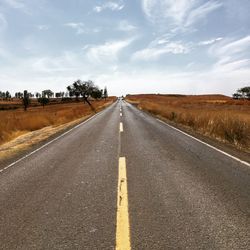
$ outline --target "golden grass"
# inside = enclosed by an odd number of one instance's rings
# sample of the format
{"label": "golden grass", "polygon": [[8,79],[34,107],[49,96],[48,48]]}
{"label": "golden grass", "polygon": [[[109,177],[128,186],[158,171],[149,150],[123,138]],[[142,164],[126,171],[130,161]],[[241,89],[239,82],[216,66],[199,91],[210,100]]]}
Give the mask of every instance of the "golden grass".
{"label": "golden grass", "polygon": [[90,116],[84,116],[84,117],[74,120],[65,124],[54,126],[47,126],[38,130],[37,130],[30,132],[26,132],[22,134],[18,133],[16,138],[12,140],[1,145],[0,146],[0,159],[4,159],[9,158],[16,154],[28,149],[34,145],[40,142],[45,140],[56,133],[62,131],[82,122],[88,118]]}
{"label": "golden grass", "polygon": [[[40,107],[35,107],[29,108],[26,112],[21,109],[16,110],[4,111],[0,111],[1,118],[0,123],[0,145],[28,132],[38,130],[45,127],[50,126],[58,126],[69,122],[92,114],[93,112],[87,104],[83,104],[83,102],[79,102],[77,103],[49,105],[44,108]],[[108,98],[107,101],[102,100],[98,101],[93,101],[92,104],[97,111],[112,103],[116,98]]]}
{"label": "golden grass", "polygon": [[202,134],[216,139],[222,141],[232,143],[238,147],[250,150],[250,101],[243,101],[233,100],[229,97],[217,95],[195,96],[180,96],[158,95],[135,95],[131,96],[129,95],[126,99],[130,102],[136,105],[141,109],[145,110],[155,115],[162,117],[178,124],[181,124],[190,128]]}

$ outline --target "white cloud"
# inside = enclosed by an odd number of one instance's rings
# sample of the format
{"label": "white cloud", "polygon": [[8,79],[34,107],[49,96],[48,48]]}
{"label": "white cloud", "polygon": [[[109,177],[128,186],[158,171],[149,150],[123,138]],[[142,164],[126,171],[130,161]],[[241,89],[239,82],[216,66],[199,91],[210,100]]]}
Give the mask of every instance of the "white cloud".
{"label": "white cloud", "polygon": [[222,5],[222,3],[215,1],[209,1],[202,5],[197,8],[192,9],[188,15],[184,25],[185,26],[187,27],[190,26],[199,20],[203,18],[211,12],[221,7]]}
{"label": "white cloud", "polygon": [[240,59],[242,60],[228,61],[221,60],[216,63],[213,68],[218,71],[223,72],[230,72],[238,70],[245,68],[249,68],[250,66],[250,59]]}
{"label": "white cloud", "polygon": [[[87,72],[92,71],[88,67],[83,59],[81,54],[74,51],[64,51],[56,56],[54,55],[29,56],[25,57],[19,57],[14,54],[10,55],[6,55],[11,62],[11,64],[6,63],[3,65],[1,65],[0,80],[0,89],[4,86],[8,86],[8,89],[14,92],[20,90],[27,89],[31,91],[40,91],[47,88],[51,88],[53,90],[65,90],[65,88],[69,83],[78,78],[87,79],[92,79],[91,77],[89,78]],[[13,67],[15,68],[15,72],[13,74]],[[1,54],[1,48],[0,50],[0,56]],[[6,59],[5,62],[9,62]]]}
{"label": "white cloud", "polygon": [[250,22],[250,17],[249,12],[250,4],[249,0],[240,0],[242,1],[236,0],[224,0],[223,2],[224,8],[225,6],[226,15],[225,17],[230,19],[234,21],[236,23],[238,23],[242,25],[247,24]]}
{"label": "white cloud", "polygon": [[163,21],[165,23],[166,19],[172,27],[183,28],[188,27],[194,24],[199,20],[206,17],[206,15],[222,6],[222,4],[215,0],[211,0],[202,5],[201,0],[157,0],[159,1],[151,0],[142,0],[142,6],[143,10],[146,16],[150,21],[158,23]]}
{"label": "white cloud", "polygon": [[[232,65],[233,70],[225,72],[222,67],[212,68],[211,70],[186,72],[184,69],[169,70],[140,69],[132,67],[117,67],[117,64],[113,64],[112,68],[110,63],[100,65],[96,64],[94,68],[83,58],[83,54],[74,51],[65,51],[57,56],[48,56],[25,58],[16,57],[12,58],[13,64],[9,66],[5,65],[1,70],[0,75],[0,83],[2,87],[8,86],[8,90],[13,92],[25,89],[32,91],[40,91],[44,89],[49,88],[55,91],[65,90],[66,86],[77,78],[84,79],[91,79],[101,86],[107,85],[110,94],[114,94],[119,95],[129,93],[172,93],[189,94],[222,93],[230,95],[244,83],[246,79],[250,79],[250,73],[249,69],[240,67],[248,61],[238,62],[238,65]],[[121,44],[120,41],[106,43],[95,47],[86,47],[86,51],[91,53],[98,54],[98,59],[106,60],[108,56],[113,63],[118,54],[128,44]],[[116,53],[111,54],[115,49]],[[15,72],[13,74],[13,68],[15,68]],[[92,53],[88,49],[92,49]]]}
{"label": "white cloud", "polygon": [[222,40],[224,38],[220,37],[217,37],[219,38],[216,38],[204,41],[199,42],[198,45],[210,45]]}
{"label": "white cloud", "polygon": [[33,15],[34,13],[34,7],[37,7],[39,3],[40,4],[41,4],[41,0],[34,0],[30,1],[24,0],[2,0],[6,7],[18,10],[28,15]]}
{"label": "white cloud", "polygon": [[77,35],[89,33],[98,33],[102,30],[100,28],[96,27],[93,28],[87,27],[86,26],[84,23],[80,22],[70,22],[63,25],[71,28],[75,30]]}
{"label": "white cloud", "polygon": [[123,31],[132,31],[138,28],[135,27],[137,26],[135,26],[131,24],[126,20],[122,20],[118,25],[118,30]]}
{"label": "white cloud", "polygon": [[209,55],[217,58],[217,62],[215,63],[213,67],[217,70],[227,71],[231,71],[235,69],[250,67],[250,36],[246,36],[237,40],[236,39],[229,41],[228,39],[224,41],[224,39],[220,42],[213,45],[209,50]]}
{"label": "white cloud", "polygon": [[76,30],[77,35],[78,34],[82,34],[86,32],[85,27],[85,25],[83,23],[79,22],[78,23],[74,22],[68,22],[70,23],[66,23],[65,26],[70,27],[75,30]]}
{"label": "white cloud", "polygon": [[0,13],[0,31],[2,31],[6,29],[8,25],[8,23],[4,15]]}
{"label": "white cloud", "polygon": [[85,51],[91,47],[91,45],[89,44],[85,45],[81,48],[84,52]]}
{"label": "white cloud", "polygon": [[189,53],[190,49],[190,46],[179,41],[175,42],[173,42],[166,40],[160,39],[156,39],[146,48],[138,51],[133,54],[132,59],[133,60],[156,60],[160,57],[165,54],[185,54]]}
{"label": "white cloud", "polygon": [[109,2],[104,3],[101,5],[95,6],[93,10],[98,13],[102,12],[103,11],[108,9],[112,11],[118,11],[122,10],[125,6],[123,3],[123,1],[116,2],[112,1],[107,1]]}
{"label": "white cloud", "polygon": [[107,42],[104,44],[95,46],[91,46],[87,47],[87,56],[90,61],[96,63],[100,63],[104,61],[113,61],[118,59],[118,55],[122,50],[130,45],[134,40],[135,39],[127,39],[129,40],[125,40],[117,41]]}
{"label": "white cloud", "polygon": [[3,58],[5,60],[9,60],[11,57],[10,53],[3,47],[0,46],[0,58]]}
{"label": "white cloud", "polygon": [[91,32],[96,33],[98,33],[102,30],[99,28],[95,28],[91,30],[93,31]]}
{"label": "white cloud", "polygon": [[217,57],[229,58],[233,58],[235,56],[239,57],[240,56],[246,56],[247,53],[245,52],[249,51],[250,47],[250,35],[245,37],[244,37],[237,40],[236,39],[229,41],[229,39],[225,40],[224,38],[221,42],[216,44],[211,47],[209,51],[210,55],[213,55]]}
{"label": "white cloud", "polygon": [[20,9],[25,8],[25,4],[23,0],[2,0],[11,7],[13,8]]}
{"label": "white cloud", "polygon": [[36,26],[38,30],[44,31],[49,29],[49,26],[47,25],[38,25]]}
{"label": "white cloud", "polygon": [[161,0],[157,1],[153,0],[143,0],[142,3],[143,9],[146,15],[149,19],[153,21],[157,21],[158,19],[167,18],[171,19],[177,24],[182,23],[188,12],[194,5],[196,2],[196,0],[181,0],[177,1],[173,0]]}
{"label": "white cloud", "polygon": [[47,3],[49,1],[45,0],[0,0],[1,3],[3,3],[2,5],[5,9],[6,7],[8,8],[15,9],[30,16],[35,16],[39,11],[39,15],[41,15],[41,10],[45,10],[44,11],[48,8]]}
{"label": "white cloud", "polygon": [[[146,19],[137,20],[140,10],[133,8],[133,16],[127,16],[124,5],[128,2],[124,0],[104,0],[92,1],[90,12],[88,1],[78,1],[80,4],[68,9],[67,17],[59,14],[69,6],[46,0],[0,0],[0,72],[0,82],[1,88],[9,88],[15,91],[21,88],[34,89],[45,88],[64,89],[70,81],[78,78],[95,80],[100,75],[100,86],[107,84],[109,92],[120,94],[122,89],[126,92],[176,92],[189,93],[214,92],[229,93],[233,89],[238,89],[237,85],[250,79],[250,36],[244,35],[248,27],[249,15],[240,21],[236,16],[230,17],[226,11],[226,6],[234,2],[232,13],[237,12],[238,7],[246,12],[249,8],[248,0],[244,0],[239,6],[238,0],[142,0],[135,3],[142,3]],[[61,28],[68,32],[63,33],[55,28],[54,33],[62,38],[60,46],[56,43],[55,39],[50,39],[47,29],[55,27],[61,22]],[[69,40],[63,38],[69,36],[68,31],[74,34],[85,34],[77,37],[73,47]],[[12,29],[8,29],[8,22],[14,24],[19,23],[20,32],[14,33]],[[73,18],[83,10],[87,17],[81,20]],[[183,33],[184,30],[189,31],[199,28],[203,25],[195,34]],[[241,37],[227,38],[228,34],[236,34]],[[141,37],[136,44],[132,43],[137,37]],[[241,11],[236,15],[247,16]],[[31,14],[24,17],[23,12]],[[101,36],[94,33],[102,31]],[[209,17],[214,17],[211,23]],[[73,51],[63,51],[67,48]],[[216,21],[220,22],[216,28]],[[92,13],[93,17],[86,15]],[[221,31],[218,36],[218,29]]]}
{"label": "white cloud", "polygon": [[224,44],[220,44],[223,46],[219,46],[213,51],[217,53],[215,54],[224,55],[232,55],[238,53],[236,54],[247,51],[249,48],[250,50],[250,35],[243,38]]}
{"label": "white cloud", "polygon": [[165,93],[188,94],[225,94],[230,96],[237,89],[243,86],[240,85],[250,78],[250,71],[245,69],[230,72],[227,74],[223,74],[223,72],[214,70],[207,70],[203,72],[198,72],[194,71],[190,72],[181,71],[169,72],[165,70],[163,71],[148,69],[150,70],[122,71],[118,71],[114,74],[106,74],[100,75],[96,80],[96,82],[101,84],[108,83],[108,89],[112,90],[112,94],[120,95],[142,93]]}
{"label": "white cloud", "polygon": [[33,58],[29,59],[29,63],[32,65],[32,69],[36,72],[41,73],[53,74],[55,72],[60,72],[71,71],[75,69],[80,67],[80,65],[81,65],[79,56],[77,54],[70,51],[63,51],[62,54],[56,57],[45,56],[43,57]]}
{"label": "white cloud", "polygon": [[[7,86],[10,91],[14,92],[25,89],[34,92],[49,88],[55,91],[64,91],[65,87],[78,78],[83,79],[92,79],[101,87],[107,85],[110,94],[120,95],[130,93],[173,93],[188,94],[217,93],[230,95],[244,83],[246,79],[250,79],[250,69],[242,68],[235,69],[224,73],[221,68],[215,68],[201,72],[193,71],[186,72],[185,70],[166,70],[142,69],[127,67],[117,67],[115,63],[110,71],[106,69],[110,64],[101,65],[98,70],[98,64],[94,68],[84,61],[81,54],[76,52],[66,51],[57,56],[50,56],[27,58],[16,58],[15,63],[8,67],[6,65],[1,69],[0,76],[0,82],[2,90]],[[13,74],[13,67],[16,69]],[[89,72],[93,73],[90,76]]]}
{"label": "white cloud", "polygon": [[98,13],[102,11],[103,9],[103,7],[101,6],[95,6],[93,10]]}

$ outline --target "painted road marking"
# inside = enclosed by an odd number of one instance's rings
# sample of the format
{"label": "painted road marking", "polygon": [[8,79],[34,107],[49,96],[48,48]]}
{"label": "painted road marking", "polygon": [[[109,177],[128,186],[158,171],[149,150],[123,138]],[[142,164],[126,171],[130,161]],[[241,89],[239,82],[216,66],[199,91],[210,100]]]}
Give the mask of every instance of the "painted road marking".
{"label": "painted road marking", "polygon": [[117,215],[116,236],[116,249],[119,250],[129,250],[131,249],[130,240],[130,228],[129,223],[128,202],[127,182],[126,169],[126,161],[125,157],[120,157],[119,160],[118,184],[117,201]]}
{"label": "painted road marking", "polygon": [[122,113],[120,113],[121,118],[122,117]]}
{"label": "painted road marking", "polygon": [[120,132],[123,132],[123,124],[124,123],[120,122]]}
{"label": "painted road marking", "polygon": [[37,149],[24,156],[12,163],[0,170],[0,174],[1,173],[8,169],[12,167],[23,160],[39,151],[44,148],[51,144],[52,143],[63,137],[74,130],[86,123],[88,122],[108,109],[112,106],[112,105],[106,109],[92,116],[86,120],[79,124],[75,126],[69,130],[52,140],[43,145]]}
{"label": "painted road marking", "polygon": [[200,140],[197,138],[186,133],[181,130],[174,127],[166,123],[159,119],[157,119],[158,121],[171,128],[191,138],[211,148],[219,152],[236,161],[240,162],[240,163],[245,165],[249,167],[250,167],[250,163],[249,163],[238,158],[215,147],[209,144],[204,142],[205,141]]}

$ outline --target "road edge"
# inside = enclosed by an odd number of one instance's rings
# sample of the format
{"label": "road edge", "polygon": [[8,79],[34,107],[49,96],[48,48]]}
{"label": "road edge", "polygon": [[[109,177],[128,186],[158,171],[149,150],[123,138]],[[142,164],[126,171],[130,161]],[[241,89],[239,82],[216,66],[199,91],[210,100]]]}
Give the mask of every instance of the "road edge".
{"label": "road edge", "polygon": [[79,127],[88,122],[105,111],[113,106],[117,101],[116,101],[105,107],[96,113],[89,116],[86,116],[86,119],[83,118],[84,120],[60,131],[37,143],[30,147],[30,148],[18,153],[12,157],[3,160],[2,163],[0,160],[0,174],[12,167],[18,163],[32,155],[51,144],[52,143],[58,140]]}
{"label": "road edge", "polygon": [[167,126],[199,142],[206,146],[211,148],[241,163],[250,168],[250,161],[246,159],[249,158],[249,153],[240,150],[234,147],[218,141],[216,141],[203,135],[193,131],[192,132],[187,129],[184,128],[180,125],[176,124],[168,123],[167,119],[158,115],[155,115],[145,110],[140,109],[135,105],[124,100],[124,102],[125,102],[131,105],[141,112],[154,118],[166,126]]}

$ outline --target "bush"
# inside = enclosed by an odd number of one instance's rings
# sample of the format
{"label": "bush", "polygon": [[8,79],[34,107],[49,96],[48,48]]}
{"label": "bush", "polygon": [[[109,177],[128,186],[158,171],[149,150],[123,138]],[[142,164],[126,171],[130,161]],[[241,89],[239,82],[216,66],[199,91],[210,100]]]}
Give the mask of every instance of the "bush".
{"label": "bush", "polygon": [[42,98],[38,98],[38,101],[43,107],[49,103],[49,98],[45,97],[40,97]]}

